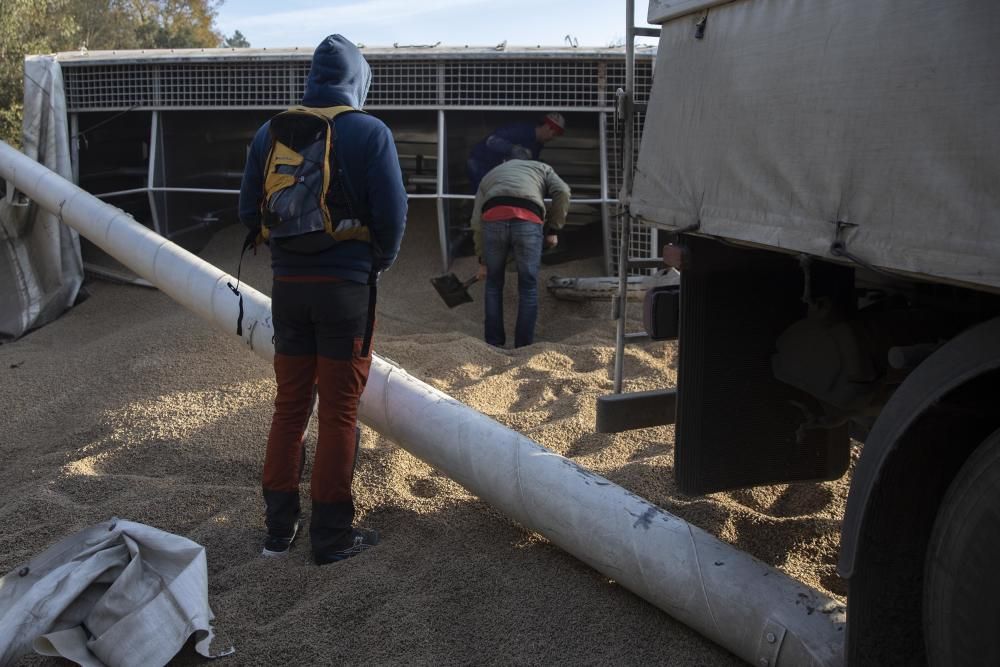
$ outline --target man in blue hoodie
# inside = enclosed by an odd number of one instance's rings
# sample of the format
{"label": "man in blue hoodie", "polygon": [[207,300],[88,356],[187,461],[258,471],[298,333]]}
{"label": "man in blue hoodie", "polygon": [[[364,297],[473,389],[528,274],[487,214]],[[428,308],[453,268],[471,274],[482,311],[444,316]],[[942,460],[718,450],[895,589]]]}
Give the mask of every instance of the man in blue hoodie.
{"label": "man in blue hoodie", "polygon": [[514,123],[501,127],[474,145],[467,162],[467,171],[470,182],[471,191],[475,193],[485,175],[496,166],[510,159],[537,160],[545,144],[565,133],[566,123],[564,116],[556,111],[545,115],[538,124],[526,123]]}
{"label": "man in blue hoodie", "polygon": [[[334,142],[331,159],[353,213],[368,226],[370,240],[342,240],[319,252],[302,253],[272,237],[270,245],[273,272],[272,313],[275,335],[274,365],[277,391],[262,475],[267,531],[263,555],[282,556],[291,547],[299,528],[300,503],[298,489],[304,462],[303,442],[314,399],[314,386],[318,396],[318,439],[310,487],[312,506],[310,533],[314,560],[321,565],[353,556],[378,542],[376,531],[355,528],[352,484],[360,432],[357,425],[358,404],[370,370],[377,279],[396,259],[405,226],[407,201],[393,136],[384,123],[368,114],[347,112],[333,118]],[[338,106],[363,107],[370,86],[371,69],[356,46],[340,35],[329,35],[315,50],[301,105],[320,109]],[[249,151],[240,193],[239,216],[252,233],[261,229],[266,164],[272,141],[268,121],[257,132]]]}

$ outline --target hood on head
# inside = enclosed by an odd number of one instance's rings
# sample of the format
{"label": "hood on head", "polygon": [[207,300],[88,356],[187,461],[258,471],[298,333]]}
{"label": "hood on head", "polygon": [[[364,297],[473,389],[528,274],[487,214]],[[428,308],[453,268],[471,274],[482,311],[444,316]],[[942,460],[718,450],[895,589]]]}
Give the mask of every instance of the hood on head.
{"label": "hood on head", "polygon": [[371,69],[357,47],[341,35],[335,34],[327,37],[319,44],[314,53],[302,102],[305,106],[322,107],[344,105],[360,108],[364,105],[371,82]]}

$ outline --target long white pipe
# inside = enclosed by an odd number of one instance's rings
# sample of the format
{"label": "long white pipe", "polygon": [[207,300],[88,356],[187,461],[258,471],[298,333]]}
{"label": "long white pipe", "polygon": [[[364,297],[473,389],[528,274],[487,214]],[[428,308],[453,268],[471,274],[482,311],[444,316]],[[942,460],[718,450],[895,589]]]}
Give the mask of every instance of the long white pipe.
{"label": "long white pipe", "polygon": [[[841,665],[845,614],[838,602],[808,587],[506,427],[409,375],[403,369],[375,356],[361,407],[361,420],[522,524],[754,665]],[[235,279],[135,222],[128,214],[95,198],[0,141],[0,176],[16,185],[18,189],[186,307],[233,335],[240,302],[226,285]],[[261,357],[273,358],[270,299],[248,286],[243,286],[244,320],[242,340]]]}

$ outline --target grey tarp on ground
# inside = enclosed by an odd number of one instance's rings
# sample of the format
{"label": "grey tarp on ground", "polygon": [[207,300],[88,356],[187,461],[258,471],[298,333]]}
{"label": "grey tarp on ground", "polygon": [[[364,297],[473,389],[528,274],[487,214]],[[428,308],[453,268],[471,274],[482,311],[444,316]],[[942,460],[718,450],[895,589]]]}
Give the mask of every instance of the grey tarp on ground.
{"label": "grey tarp on ground", "polygon": [[[208,601],[206,549],[191,540],[141,524],[113,519],[68,537],[0,579],[0,665],[6,665],[33,649],[45,655],[60,656],[87,667],[165,665],[194,633],[197,650],[201,655],[212,657],[212,613]],[[231,649],[213,655],[230,654]]]}
{"label": "grey tarp on ground", "polygon": [[669,19],[663,26],[631,201],[631,211],[660,227],[677,230],[697,223],[701,233],[829,257],[839,220],[852,224],[841,232],[851,253],[876,266],[1000,290],[1000,1],[984,0],[741,0],[711,7],[701,40],[695,25],[704,12],[672,16],[699,3],[655,0],[650,7],[650,19]]}
{"label": "grey tarp on ground", "polygon": [[[32,204],[13,205],[8,197],[0,201],[0,338],[15,338],[56,318],[74,303],[83,280],[83,269],[78,235],[73,229],[60,223],[58,217]],[[66,179],[72,180],[66,107],[61,68],[53,57],[28,57],[25,62],[25,82],[23,152]]]}

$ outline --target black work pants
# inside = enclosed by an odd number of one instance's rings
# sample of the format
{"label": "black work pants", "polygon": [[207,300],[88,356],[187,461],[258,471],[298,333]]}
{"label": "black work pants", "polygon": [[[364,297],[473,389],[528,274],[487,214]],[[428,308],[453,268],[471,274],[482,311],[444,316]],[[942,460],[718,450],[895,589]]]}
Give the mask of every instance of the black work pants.
{"label": "black work pants", "polygon": [[318,394],[318,438],[310,486],[313,513],[310,528],[313,551],[321,552],[350,543],[354,514],[352,483],[357,451],[357,416],[360,397],[366,384],[371,362],[371,333],[373,328],[374,292],[370,285],[319,277],[275,278],[272,294],[272,315],[275,333],[274,367],[277,385],[275,407],[268,439],[262,481],[269,531],[286,531],[296,520],[300,509],[298,491],[304,459],[303,441],[314,398],[314,387]]}

